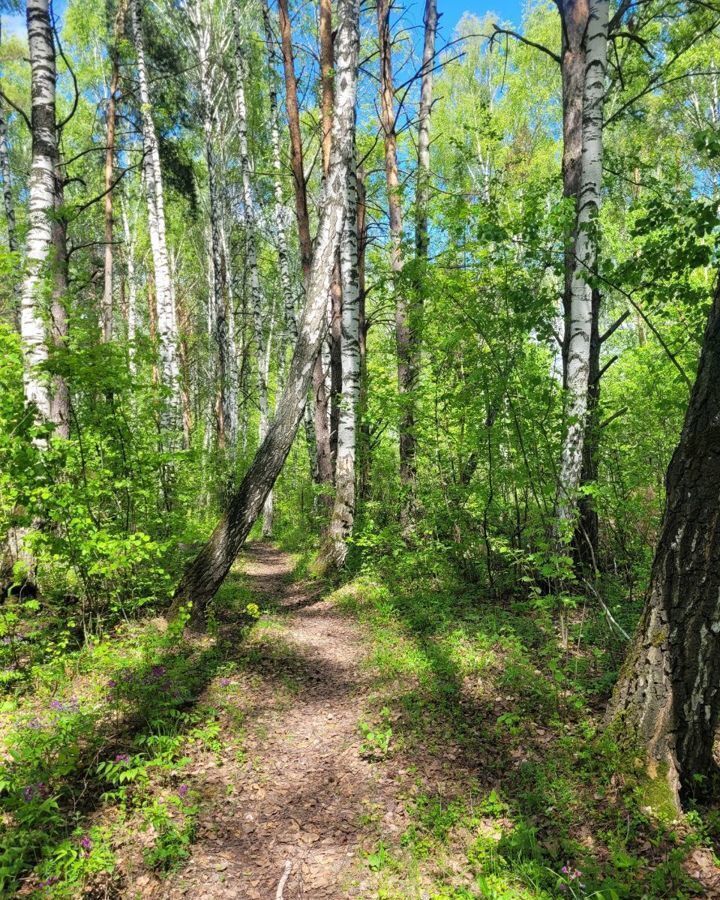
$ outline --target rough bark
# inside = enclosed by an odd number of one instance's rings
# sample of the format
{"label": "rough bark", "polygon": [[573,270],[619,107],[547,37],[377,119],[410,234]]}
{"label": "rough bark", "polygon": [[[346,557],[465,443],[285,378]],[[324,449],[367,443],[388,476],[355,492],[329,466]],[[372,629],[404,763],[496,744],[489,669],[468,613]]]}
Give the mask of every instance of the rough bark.
{"label": "rough bark", "polygon": [[339,413],[337,451],[335,474],[335,496],[324,555],[325,561],[329,566],[342,567],[347,555],[347,539],[351,535],[354,522],[356,487],[357,414],[360,389],[360,288],[358,266],[358,221],[357,182],[354,160],[349,172],[346,216],[340,248],[340,265],[342,276],[342,334],[341,338],[342,398]]}
{"label": "rough bark", "polygon": [[21,334],[24,364],[24,389],[27,402],[35,405],[40,421],[52,421],[50,381],[39,370],[48,360],[48,340],[43,312],[43,287],[52,258],[54,212],[57,205],[58,139],[56,120],[56,63],[48,0],[28,0],[26,9],[31,71],[32,110],[31,114],[32,136],[31,167],[28,189],[28,228],[26,241],[25,270],[21,295]]}
{"label": "rough bark", "polygon": [[679,442],[666,475],[667,500],[644,612],[633,644],[615,690],[610,712],[626,741],[642,745],[647,754],[649,776],[668,779],[669,795],[675,804],[688,799],[698,787],[694,776],[707,776],[714,771],[713,748],[720,709],[720,521],[717,500],[720,486],[720,285],[718,281],[706,329],[700,363]]}
{"label": "rough bark", "polygon": [[124,250],[127,278],[127,335],[129,359],[129,368],[131,373],[134,377],[137,372],[135,343],[137,334],[137,285],[135,269],[135,242],[131,231],[125,202],[121,201],[121,207],[124,241]]}
{"label": "rough bark", "polygon": [[187,570],[175,594],[173,610],[189,602],[193,603],[192,615],[196,622],[202,620],[207,604],[223,581],[283,467],[303,414],[311,379],[313,361],[319,351],[326,329],[326,304],[336,254],[342,232],[347,190],[347,175],[353,151],[359,32],[358,26],[359,8],[358,0],[338,0],[339,25],[336,39],[335,104],[331,161],[321,203],[318,233],[309,274],[305,305],[299,325],[299,333],[286,384],[279,401],[277,411],[265,437],[239,487],[231,493],[227,509],[209,541]]}
{"label": "rough bark", "polygon": [[153,119],[140,10],[140,0],[131,0],[132,27],[136,53],[143,137],[143,172],[147,198],[149,231],[154,273],[156,304],[157,336],[159,348],[161,381],[169,393],[169,402],[164,405],[161,426],[168,431],[176,429],[180,404],[179,391],[178,338],[175,306],[167,243],[162,174],[157,136]]}
{"label": "rough bark", "polygon": [[381,75],[380,94],[381,104],[380,117],[384,140],[385,171],[388,202],[391,254],[391,267],[394,278],[395,308],[395,322],[398,390],[400,397],[399,446],[401,479],[411,495],[414,491],[416,470],[415,414],[413,392],[415,379],[414,364],[415,350],[411,325],[409,304],[400,277],[403,270],[402,239],[402,210],[398,168],[396,123],[392,63],[392,48],[390,22],[390,0],[379,0],[377,7]]}
{"label": "rough bark", "polygon": [[589,15],[586,38],[586,69],[583,106],[583,133],[578,194],[577,228],[575,237],[568,344],[567,373],[567,423],[563,442],[558,491],[558,516],[561,522],[571,522],[575,516],[582,466],[584,438],[587,421],[591,339],[593,318],[592,291],[589,281],[596,268],[598,251],[598,227],[603,171],[603,113],[607,59],[608,0],[590,0]]}

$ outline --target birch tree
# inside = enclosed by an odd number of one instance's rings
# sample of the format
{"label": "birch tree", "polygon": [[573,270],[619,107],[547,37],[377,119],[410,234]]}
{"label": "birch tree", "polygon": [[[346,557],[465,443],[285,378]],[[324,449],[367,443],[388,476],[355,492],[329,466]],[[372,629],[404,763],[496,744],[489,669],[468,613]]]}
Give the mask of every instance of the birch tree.
{"label": "birch tree", "polygon": [[359,0],[338,0],[338,27],[335,45],[335,85],[331,161],[321,200],[318,232],[309,273],[305,304],[298,328],[298,337],[285,386],[279,400],[276,414],[259,449],[238,488],[232,492],[225,512],[205,547],[187,569],[175,594],[173,611],[188,603],[193,603],[192,615],[196,623],[202,621],[206,607],[225,577],[248,534],[284,464],[302,418],[312,375],[313,361],[320,349],[327,326],[326,316],[327,298],[345,216],[348,174],[353,152],[359,40]]}
{"label": "birch tree", "polygon": [[563,442],[559,480],[558,514],[561,522],[570,522],[574,518],[581,473],[590,381],[590,354],[593,319],[591,279],[595,270],[598,256],[598,223],[603,175],[603,110],[607,62],[608,0],[590,0],[586,42],[586,66],[583,102],[582,148],[578,189],[578,207],[574,251],[575,266],[572,273],[566,381],[567,393],[567,424]]}
{"label": "birch tree", "polygon": [[48,360],[48,336],[45,323],[49,312],[44,303],[46,278],[51,260],[54,215],[57,205],[59,152],[56,116],[56,60],[48,0],[28,0],[26,10],[31,71],[32,109],[31,113],[32,143],[28,209],[28,229],[26,241],[25,268],[21,297],[21,317],[20,321],[24,363],[24,388],[27,402],[35,405],[41,421],[52,421],[50,382],[40,369]]}
{"label": "birch tree", "polygon": [[179,396],[179,369],[177,351],[178,334],[174,295],[168,251],[162,175],[158,140],[152,113],[147,64],[140,6],[141,0],[130,0],[133,36],[137,60],[138,81],[143,140],[143,175],[146,193],[149,232],[153,261],[157,330],[157,338],[159,347],[161,380],[169,392],[169,403],[164,406],[163,425],[165,430],[172,431],[178,426]]}
{"label": "birch tree", "polygon": [[340,249],[340,264],[342,276],[342,335],[341,339],[342,399],[340,404],[335,479],[335,498],[324,553],[324,561],[328,566],[342,567],[347,555],[347,539],[351,535],[354,521],[356,492],[357,417],[359,407],[361,370],[360,361],[360,286],[358,266],[358,197],[356,168],[354,158],[349,170],[347,208]]}

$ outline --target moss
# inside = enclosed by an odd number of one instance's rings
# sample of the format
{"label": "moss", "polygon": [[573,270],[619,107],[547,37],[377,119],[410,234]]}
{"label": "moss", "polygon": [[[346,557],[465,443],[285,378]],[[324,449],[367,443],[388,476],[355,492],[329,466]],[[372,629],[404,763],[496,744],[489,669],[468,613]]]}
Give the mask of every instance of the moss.
{"label": "moss", "polygon": [[640,807],[644,810],[649,808],[653,816],[663,822],[672,822],[678,818],[679,812],[677,796],[670,782],[668,763],[663,762],[650,764],[645,773],[639,780],[636,791]]}

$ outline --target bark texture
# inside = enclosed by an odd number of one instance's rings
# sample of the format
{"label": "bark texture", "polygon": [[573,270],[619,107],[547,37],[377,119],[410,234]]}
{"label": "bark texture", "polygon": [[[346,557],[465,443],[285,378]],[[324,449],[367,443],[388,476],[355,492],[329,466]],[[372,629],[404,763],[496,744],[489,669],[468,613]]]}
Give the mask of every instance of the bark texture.
{"label": "bark texture", "polygon": [[713,749],[720,709],[720,512],[717,502],[720,486],[720,286],[716,289],[703,344],[700,364],[680,439],[666,475],[667,503],[652,570],[651,582],[642,619],[615,691],[610,713],[629,742],[637,741],[646,749],[650,776],[666,778],[675,804],[690,797],[695,790],[694,775],[708,776],[714,770]]}
{"label": "bark texture", "polygon": [[558,515],[561,521],[571,522],[575,515],[578,489],[581,477],[584,439],[587,422],[591,340],[593,322],[592,291],[589,280],[596,268],[598,251],[598,225],[603,173],[603,114],[607,60],[608,0],[590,0],[586,40],[586,66],[583,107],[582,146],[578,192],[577,225],[574,248],[574,266],[572,276],[567,365],[567,423],[563,443],[558,490]]}
{"label": "bark texture", "polygon": [[25,271],[21,296],[21,334],[24,364],[24,387],[26,401],[35,405],[41,421],[51,421],[51,393],[49,381],[39,370],[48,360],[48,339],[45,322],[49,311],[43,309],[44,284],[51,261],[51,249],[53,245],[53,222],[58,190],[57,177],[59,159],[56,117],[56,61],[48,0],[28,0],[26,10],[31,70],[32,115],[32,155],[29,182],[28,219]]}
{"label": "bark texture", "polygon": [[341,349],[342,381],[342,400],[339,411],[337,450],[335,477],[335,497],[324,556],[329,566],[342,567],[347,555],[347,539],[351,535],[354,523],[356,488],[357,415],[360,390],[360,288],[358,266],[358,222],[357,179],[354,162],[349,171],[347,208],[340,250],[343,295]]}
{"label": "bark texture", "polygon": [[140,5],[141,0],[131,0],[132,28],[136,52],[144,150],[143,174],[147,197],[149,232],[153,263],[156,303],[157,336],[159,347],[161,380],[169,393],[169,402],[165,405],[162,424],[166,430],[173,430],[178,425],[179,397],[179,371],[177,345],[178,337],[174,294],[168,253],[162,176],[158,141],[152,113],[144,39],[142,28]]}
{"label": "bark texture", "polygon": [[231,493],[226,511],[206,545],[187,570],[175,594],[173,610],[189,602],[193,602],[192,615],[196,622],[202,621],[207,604],[224,579],[258,515],[283,466],[302,418],[311,379],[313,363],[325,334],[327,297],[344,220],[348,172],[354,147],[354,115],[356,94],[359,35],[358,23],[359,9],[358,0],[339,0],[335,74],[335,103],[331,160],[321,203],[318,233],[309,274],[306,299],[298,330],[298,339],[290,366],[287,381],[278,403],[277,411],[265,437],[239,487]]}

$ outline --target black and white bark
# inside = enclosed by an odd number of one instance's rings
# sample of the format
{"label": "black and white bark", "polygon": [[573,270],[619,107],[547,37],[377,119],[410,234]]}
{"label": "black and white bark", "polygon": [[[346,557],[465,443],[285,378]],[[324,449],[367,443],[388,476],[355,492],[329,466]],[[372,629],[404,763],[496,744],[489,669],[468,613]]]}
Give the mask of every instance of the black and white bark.
{"label": "black and white bark", "polygon": [[571,284],[569,330],[567,342],[566,388],[567,392],[566,426],[563,442],[558,488],[558,516],[561,523],[572,523],[577,507],[577,494],[581,477],[584,439],[587,422],[591,343],[593,317],[591,280],[598,264],[599,216],[603,175],[603,113],[606,85],[608,18],[609,0],[590,0],[585,52],[586,70],[584,87],[582,145],[578,190],[577,225],[574,248],[574,265]]}
{"label": "black and white bark", "polygon": [[285,462],[303,415],[315,360],[326,332],[327,298],[343,226],[347,191],[347,179],[354,146],[354,117],[356,94],[359,36],[359,0],[338,0],[338,27],[335,44],[335,76],[333,138],[330,165],[321,200],[318,231],[310,267],[305,305],[298,325],[298,338],[285,386],[279,400],[276,414],[251,464],[238,488],[231,493],[227,509],[204,548],[187,569],[175,595],[172,611],[191,602],[194,622],[201,622],[208,603],[224,579],[258,515]]}
{"label": "black and white bark", "polygon": [[14,253],[18,248],[15,213],[12,189],[12,185],[8,143],[6,114],[4,106],[0,100],[0,175],[2,179],[3,199],[8,242],[8,249]]}
{"label": "black and white bark", "polygon": [[344,563],[347,555],[347,540],[352,532],[355,513],[356,482],[357,420],[360,391],[360,288],[358,264],[358,227],[357,179],[354,159],[349,172],[348,183],[347,208],[340,248],[340,263],[343,293],[341,343],[342,399],[340,404],[335,475],[335,496],[324,555],[326,562],[331,566],[340,568]]}
{"label": "black and white bark", "polygon": [[48,337],[46,325],[50,310],[46,308],[44,297],[48,296],[45,288],[52,264],[55,211],[58,206],[58,173],[59,157],[56,115],[56,58],[48,0],[28,0],[26,10],[31,71],[32,108],[31,113],[32,138],[31,167],[28,188],[28,228],[26,240],[25,269],[21,295],[20,329],[24,364],[24,387],[26,402],[35,405],[40,421],[52,422],[52,394],[49,380],[42,370],[48,359]]}
{"label": "black and white bark", "polygon": [[154,273],[157,331],[157,338],[159,349],[161,379],[169,394],[169,400],[164,407],[162,424],[169,432],[178,427],[180,400],[179,388],[178,333],[173,286],[168,250],[163,185],[158,139],[153,118],[140,6],[141,0],[131,0],[130,4],[133,38],[136,52],[143,139],[143,176],[146,192],[149,231]]}
{"label": "black and white bark", "polygon": [[708,777],[715,769],[713,751],[720,710],[720,518],[717,501],[720,483],[720,285],[718,281],[706,329],[700,363],[679,442],[666,475],[667,500],[643,616],[614,693],[610,713],[619,728],[619,733],[635,748],[639,743],[646,751],[649,776],[666,779],[671,797],[677,806],[708,785]]}

